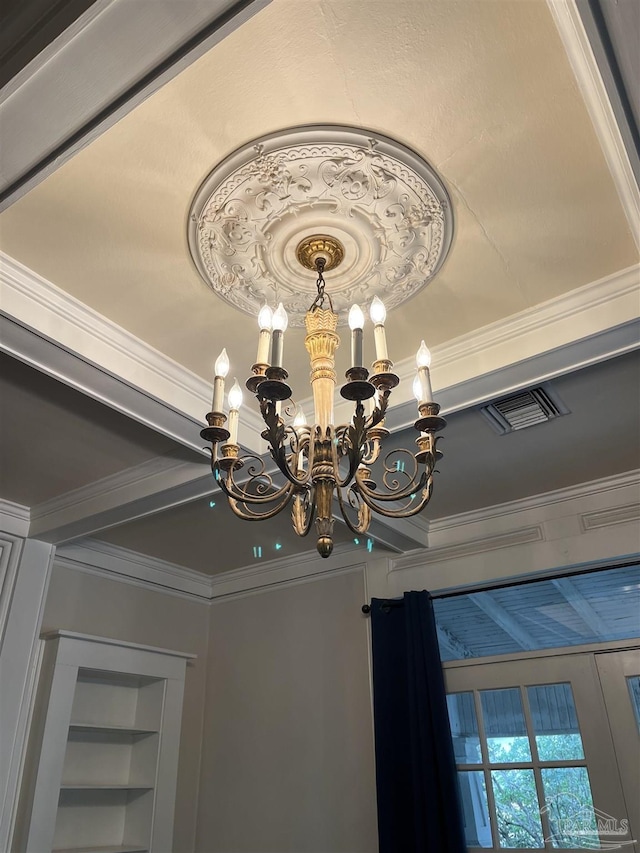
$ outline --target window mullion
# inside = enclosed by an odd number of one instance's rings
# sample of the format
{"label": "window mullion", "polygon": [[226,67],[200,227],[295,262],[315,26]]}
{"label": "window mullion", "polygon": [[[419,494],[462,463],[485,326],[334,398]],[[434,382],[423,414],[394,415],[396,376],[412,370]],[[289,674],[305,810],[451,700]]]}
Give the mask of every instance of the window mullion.
{"label": "window mullion", "polygon": [[479,691],[474,689],[473,692],[480,743],[482,763],[485,779],[485,783],[489,813],[489,818],[492,840],[494,849],[498,850],[500,846],[499,844],[497,816],[488,756],[488,748],[486,740],[485,730],[480,699]]}
{"label": "window mullion", "polygon": [[542,826],[545,849],[552,849],[551,829],[547,812],[545,808],[546,803],[545,798],[540,767],[540,763],[536,739],[530,710],[528,692],[525,685],[521,685],[520,688],[524,715],[529,741],[532,760],[534,777],[538,796],[538,801]]}

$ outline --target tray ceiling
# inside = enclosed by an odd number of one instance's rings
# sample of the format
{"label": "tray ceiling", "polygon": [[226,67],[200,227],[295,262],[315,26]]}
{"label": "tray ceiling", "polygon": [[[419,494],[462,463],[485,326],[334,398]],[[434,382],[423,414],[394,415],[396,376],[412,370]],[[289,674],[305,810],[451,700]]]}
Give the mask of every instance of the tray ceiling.
{"label": "tray ceiling", "polygon": [[[635,263],[637,255],[617,194],[546,3],[408,2],[345,2],[275,0],[13,205],[0,218],[3,249],[15,258],[201,376],[210,378],[212,361],[223,343],[228,347],[234,373],[248,369],[256,337],[255,323],[211,293],[194,270],[187,247],[187,215],[195,191],[213,166],[241,145],[258,136],[286,127],[323,122],[369,127],[401,140],[431,163],[451,193],[457,225],[449,260],[427,289],[389,316],[388,331],[392,359],[406,358],[423,336],[433,346]],[[292,384],[306,383],[307,365],[292,356]],[[292,329],[286,349],[302,348],[301,333]],[[344,346],[339,353],[339,370],[347,359]]]}

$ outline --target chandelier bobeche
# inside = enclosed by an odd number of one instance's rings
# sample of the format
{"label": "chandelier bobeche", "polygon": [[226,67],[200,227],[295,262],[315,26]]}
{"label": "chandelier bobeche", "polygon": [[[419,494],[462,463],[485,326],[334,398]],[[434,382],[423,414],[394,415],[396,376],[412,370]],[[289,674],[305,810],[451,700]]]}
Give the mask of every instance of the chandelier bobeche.
{"label": "chandelier bobeche", "polygon": [[[307,536],[315,519],[318,551],[323,558],[332,553],[334,514],[338,507],[345,524],[357,535],[368,531],[372,511],[389,518],[407,518],[420,512],[431,499],[435,463],[442,454],[436,448],[437,434],[446,424],[433,400],[429,372],[430,354],[423,340],[418,351],[413,389],[418,403],[417,452],[396,448],[381,459],[381,445],[390,432],[383,426],[391,392],[400,383],[388,355],[384,326],[386,315],[384,304],[376,295],[369,308],[374,328],[375,358],[370,376],[363,364],[363,340],[364,314],[357,304],[348,311],[351,334],[351,366],[339,394],[355,404],[352,423],[334,426],[333,406],[336,378],[334,354],[341,340],[336,332],[338,317],[326,288],[323,273],[339,265],[345,253],[339,241],[326,235],[314,235],[300,242],[296,256],[302,265],[317,272],[317,295],[305,315],[305,345],[310,357],[315,422],[308,426],[301,408],[291,405],[292,390],[287,383],[288,374],[283,365],[283,342],[289,319],[281,302],[273,312],[266,304],[258,313],[259,335],[257,358],[246,386],[256,397],[266,427],[261,436],[267,441],[275,468],[253,453],[241,456],[238,441],[239,411],[244,393],[236,380],[228,394],[228,430],[223,409],[225,379],[230,369],[225,349],[216,361],[212,410],[207,416],[208,427],[201,432],[202,438],[211,442],[212,471],[236,516],[246,520],[270,519],[290,505],[293,526],[297,535]],[[278,486],[272,475],[279,471],[285,482]],[[379,468],[380,483],[374,479]],[[369,401],[366,415],[364,401]]]}

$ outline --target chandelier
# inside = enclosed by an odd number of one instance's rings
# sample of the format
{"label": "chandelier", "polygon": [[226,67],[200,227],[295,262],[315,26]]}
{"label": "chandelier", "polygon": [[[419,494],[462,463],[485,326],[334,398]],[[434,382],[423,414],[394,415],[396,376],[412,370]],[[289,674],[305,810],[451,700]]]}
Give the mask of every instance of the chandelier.
{"label": "chandelier", "polygon": [[394,448],[382,457],[382,445],[390,433],[384,424],[391,394],[399,382],[388,354],[385,333],[386,309],[377,295],[369,307],[374,330],[375,358],[371,372],[363,365],[364,313],[358,305],[352,305],[347,316],[351,333],[351,365],[339,393],[355,405],[351,423],[334,426],[335,352],[341,341],[336,331],[339,317],[325,288],[324,272],[337,268],[344,257],[344,247],[336,238],[317,234],[300,241],[295,255],[302,265],[317,272],[317,294],[305,315],[305,345],[310,358],[314,414],[313,425],[308,425],[301,407],[294,404],[283,359],[283,342],[289,319],[281,302],[273,312],[266,303],[258,314],[259,336],[257,357],[245,386],[256,398],[266,428],[260,434],[268,445],[272,465],[256,454],[241,455],[238,439],[239,412],[244,394],[236,379],[228,394],[228,419],[223,410],[225,381],[230,365],[225,349],[216,360],[212,409],[200,437],[211,443],[211,469],[233,512],[242,520],[268,520],[290,506],[293,528],[300,537],[309,534],[315,519],[318,553],[325,558],[332,553],[334,516],[340,515],[349,529],[358,536],[367,532],[373,512],[388,518],[408,518],[422,511],[431,498],[436,461],[443,455],[436,449],[437,433],[447,424],[439,414],[440,406],[433,400],[429,373],[430,354],[423,340],[416,355],[416,374],[413,384],[419,416],[415,423],[417,452]]}

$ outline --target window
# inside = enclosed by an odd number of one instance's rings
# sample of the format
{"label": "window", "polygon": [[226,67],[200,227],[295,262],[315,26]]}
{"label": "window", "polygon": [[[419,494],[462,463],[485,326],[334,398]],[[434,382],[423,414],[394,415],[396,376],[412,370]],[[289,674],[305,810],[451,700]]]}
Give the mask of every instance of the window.
{"label": "window", "polygon": [[[630,723],[618,725],[623,758],[635,769],[638,744],[636,720],[632,712],[628,687],[640,661],[636,651],[532,656],[492,663],[461,662],[445,666],[448,707],[468,849],[513,850],[553,850],[616,849],[632,843],[640,818],[633,806],[633,779],[626,781],[611,734],[616,724],[608,707],[624,711],[624,694]],[[602,681],[601,668],[609,672],[609,682]],[[620,662],[627,661],[624,672]]]}

